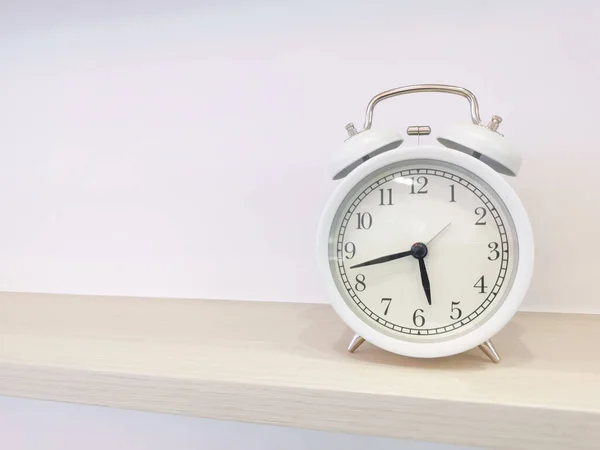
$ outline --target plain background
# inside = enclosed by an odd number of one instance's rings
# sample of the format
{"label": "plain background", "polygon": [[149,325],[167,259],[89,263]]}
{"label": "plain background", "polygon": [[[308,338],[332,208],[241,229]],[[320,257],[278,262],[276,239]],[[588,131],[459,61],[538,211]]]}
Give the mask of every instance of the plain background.
{"label": "plain background", "polygon": [[[407,84],[438,82],[466,86],[478,96],[485,121],[494,113],[505,118],[500,130],[523,150],[524,164],[519,178],[510,180],[529,210],[536,240],[536,270],[524,309],[600,313],[594,287],[600,242],[596,237],[600,224],[597,128],[600,121],[600,5],[594,1],[419,1],[204,1],[104,1],[76,2],[3,0],[0,5],[0,201],[0,290],[310,302],[325,302],[314,262],[315,231],[324,203],[334,187],[327,172],[328,156],[345,138],[345,122],[362,123],[366,102],[379,91]],[[469,119],[464,99],[428,94],[388,101],[376,109],[375,125],[403,130],[410,125],[430,125],[436,134],[441,125]],[[13,420],[11,428],[31,431],[53,424],[62,434],[24,441],[16,434],[0,433],[2,448],[79,448],[77,428],[60,418],[60,406],[1,400],[0,410]],[[136,413],[118,413],[123,426],[116,432],[110,417],[93,410],[85,436],[110,434],[124,448],[147,448],[148,430],[167,439],[185,418],[162,418],[154,428],[128,426]],[[240,428],[230,448],[246,448],[244,437],[252,428]],[[193,426],[210,434],[213,425],[200,420]],[[14,408],[29,408],[29,414],[12,415]],[[372,448],[364,441],[355,440],[356,448]],[[255,448],[286,448],[262,443]]]}
{"label": "plain background", "polygon": [[[0,17],[0,203],[5,220],[0,221],[0,290],[312,302],[326,302],[315,267],[315,234],[320,213],[334,186],[327,172],[328,156],[345,139],[345,122],[362,123],[367,100],[382,90],[412,83],[437,82],[466,86],[478,96],[486,122],[495,113],[505,118],[500,130],[523,150],[524,164],[519,178],[511,181],[530,213],[537,244],[535,278],[524,307],[530,310],[600,312],[592,287],[600,241],[595,237],[600,225],[598,154],[595,133],[600,117],[600,35],[600,6],[594,1],[479,2],[318,1],[130,2],[12,2],[4,0]],[[427,93],[386,102],[376,109],[375,125],[403,130],[410,125],[432,125],[434,135],[441,125],[469,120],[467,103],[459,97]]]}

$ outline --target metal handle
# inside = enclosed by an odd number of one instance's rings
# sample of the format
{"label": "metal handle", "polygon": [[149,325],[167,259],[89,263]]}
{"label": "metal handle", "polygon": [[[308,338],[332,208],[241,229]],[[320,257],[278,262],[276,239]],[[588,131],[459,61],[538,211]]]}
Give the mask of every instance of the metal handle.
{"label": "metal handle", "polygon": [[367,107],[364,126],[363,130],[371,129],[373,116],[373,110],[378,103],[386,99],[401,95],[413,93],[426,92],[433,92],[453,94],[464,97],[469,101],[471,113],[471,118],[474,124],[479,125],[483,125],[479,113],[479,106],[475,95],[470,91],[464,88],[450,85],[434,84],[421,84],[401,87],[382,92],[373,97],[370,101]]}

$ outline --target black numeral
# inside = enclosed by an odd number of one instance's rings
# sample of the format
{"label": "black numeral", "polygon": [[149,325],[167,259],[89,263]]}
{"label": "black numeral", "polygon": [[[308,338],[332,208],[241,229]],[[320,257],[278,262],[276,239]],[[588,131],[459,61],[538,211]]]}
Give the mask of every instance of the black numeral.
{"label": "black numeral", "polygon": [[372,218],[371,214],[367,212],[368,213],[357,213],[357,229],[370,229],[372,225]]}
{"label": "black numeral", "polygon": [[345,258],[347,259],[351,259],[355,256],[356,250],[355,244],[352,242],[347,242],[344,247],[344,251],[346,252]]}
{"label": "black numeral", "polygon": [[476,220],[475,225],[486,225],[486,221],[483,220],[487,213],[486,209],[482,207],[476,207],[474,211],[477,216],[479,216],[477,222]]}
{"label": "black numeral", "polygon": [[[429,192],[424,188],[428,185],[428,180],[426,176],[421,176],[415,179],[415,177],[411,177],[412,182],[411,185],[411,189],[410,194],[425,194]],[[420,185],[418,190],[416,192],[415,189],[415,185]]]}
{"label": "black numeral", "polygon": [[355,290],[359,292],[363,292],[366,288],[365,277],[363,274],[357,274],[355,280],[356,280],[355,289]]}
{"label": "black numeral", "polygon": [[380,206],[388,206],[393,205],[392,194],[392,190],[393,189],[390,188],[386,189],[379,189],[380,197]]}
{"label": "black numeral", "polygon": [[487,291],[488,286],[485,286],[484,281],[484,276],[482,275],[478,280],[473,287],[477,288],[479,291],[479,293],[483,294],[487,293],[486,289]]}
{"label": "black numeral", "polygon": [[451,313],[450,318],[454,320],[456,320],[460,319],[462,315],[462,310],[457,306],[461,303],[459,302],[452,302],[451,307]]}
{"label": "black numeral", "polygon": [[496,242],[491,242],[487,245],[490,250],[490,255],[487,256],[490,261],[494,261],[498,259],[500,255],[500,253],[498,250],[499,244]]}
{"label": "black numeral", "polygon": [[455,197],[455,185],[453,184],[451,185],[450,186],[450,190],[451,194],[450,198],[451,196],[450,202],[456,202]]}
{"label": "black numeral", "polygon": [[414,312],[413,317],[413,324],[417,327],[423,327],[425,323],[425,318],[420,314],[425,313],[423,309],[418,309]]}
{"label": "black numeral", "polygon": [[392,298],[382,298],[381,301],[381,303],[387,302],[387,305],[384,311],[384,315],[387,315],[388,312],[391,304]]}

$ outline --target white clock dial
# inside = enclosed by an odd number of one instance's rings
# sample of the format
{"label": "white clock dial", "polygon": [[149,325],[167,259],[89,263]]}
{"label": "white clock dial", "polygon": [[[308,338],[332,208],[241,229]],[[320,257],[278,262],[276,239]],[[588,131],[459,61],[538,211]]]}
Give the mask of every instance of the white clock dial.
{"label": "white clock dial", "polygon": [[396,162],[377,170],[357,184],[342,201],[334,218],[329,237],[329,253],[330,269],[340,295],[355,314],[371,327],[398,339],[413,341],[443,341],[467,333],[488,320],[502,303],[510,290],[516,273],[519,248],[513,221],[502,199],[481,179],[464,168],[446,162],[424,159]]}

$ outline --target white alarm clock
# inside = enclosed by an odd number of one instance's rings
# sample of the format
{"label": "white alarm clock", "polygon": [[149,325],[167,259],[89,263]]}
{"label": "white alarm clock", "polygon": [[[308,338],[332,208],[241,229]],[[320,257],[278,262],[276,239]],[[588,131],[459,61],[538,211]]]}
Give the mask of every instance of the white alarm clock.
{"label": "white alarm clock", "polygon": [[[356,334],[347,350],[354,352],[365,340],[385,350],[406,356],[428,358],[457,354],[478,346],[495,362],[501,360],[490,339],[506,325],[518,309],[529,287],[534,261],[533,235],[527,214],[518,196],[503,176],[517,176],[522,158],[497,130],[502,118],[495,116],[487,126],[481,122],[477,100],[468,89],[445,85],[413,85],[382,92],[369,101],[363,130],[358,132],[352,123],[346,126],[349,137],[333,156],[332,177],[339,182],[322,215],[318,235],[318,259],[323,280],[335,311]],[[461,95],[469,101],[472,123],[465,122],[449,128],[437,136],[438,145],[403,145],[404,139],[400,133],[372,128],[373,111],[376,104],[390,97],[417,92],[439,92]],[[431,133],[429,126],[410,126],[407,133],[418,136]]]}

